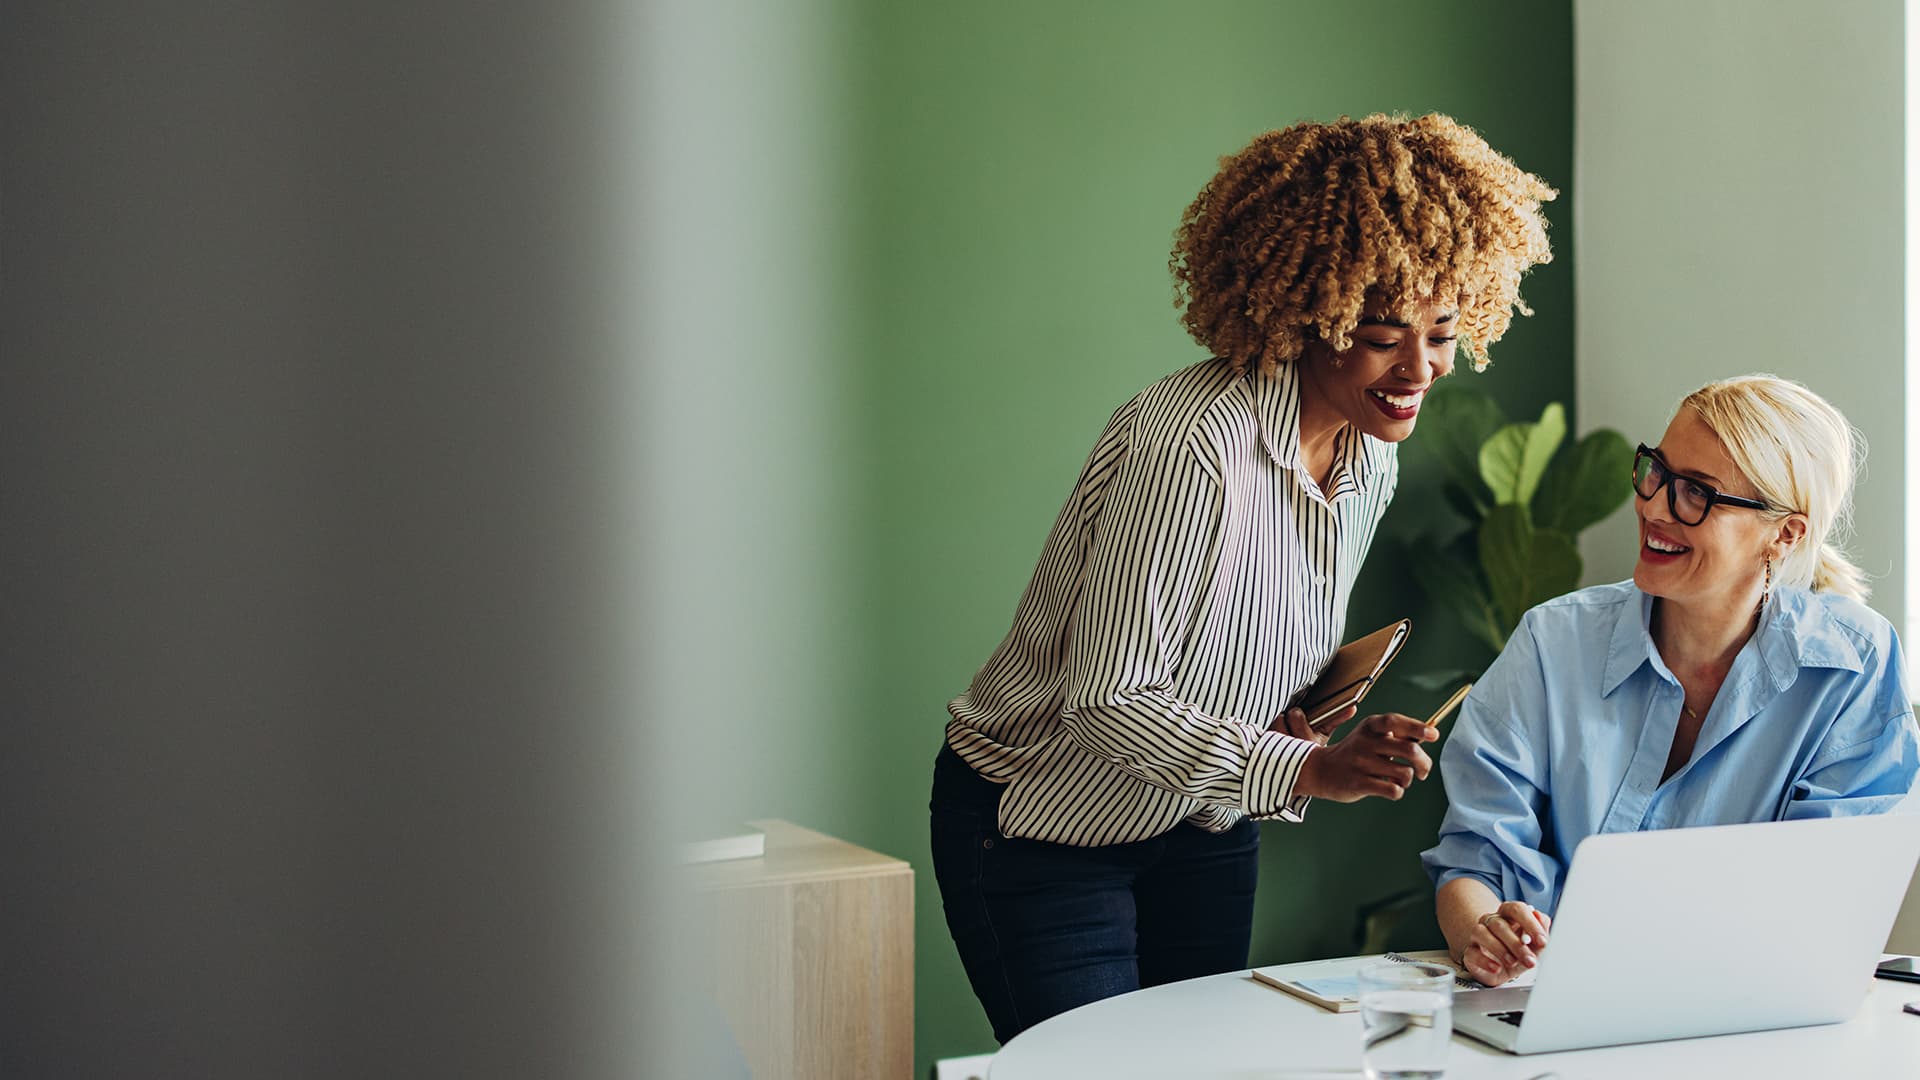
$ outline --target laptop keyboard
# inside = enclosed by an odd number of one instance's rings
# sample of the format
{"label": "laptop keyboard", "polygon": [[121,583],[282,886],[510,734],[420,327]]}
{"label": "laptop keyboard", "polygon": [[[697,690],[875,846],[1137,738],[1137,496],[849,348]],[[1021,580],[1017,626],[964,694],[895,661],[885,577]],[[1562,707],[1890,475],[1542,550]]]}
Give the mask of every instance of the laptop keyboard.
{"label": "laptop keyboard", "polygon": [[1525,1010],[1512,1010],[1508,1011],[1493,1012],[1486,1014],[1492,1018],[1515,1026],[1519,1026]]}

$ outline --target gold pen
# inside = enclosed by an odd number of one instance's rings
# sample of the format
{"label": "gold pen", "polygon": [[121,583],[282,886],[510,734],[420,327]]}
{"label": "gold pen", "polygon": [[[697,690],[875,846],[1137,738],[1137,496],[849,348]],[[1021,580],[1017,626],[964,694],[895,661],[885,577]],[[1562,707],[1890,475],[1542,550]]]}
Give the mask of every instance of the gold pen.
{"label": "gold pen", "polygon": [[1426,726],[1435,730],[1462,701],[1474,685],[1470,682],[1458,688],[1426,721]]}

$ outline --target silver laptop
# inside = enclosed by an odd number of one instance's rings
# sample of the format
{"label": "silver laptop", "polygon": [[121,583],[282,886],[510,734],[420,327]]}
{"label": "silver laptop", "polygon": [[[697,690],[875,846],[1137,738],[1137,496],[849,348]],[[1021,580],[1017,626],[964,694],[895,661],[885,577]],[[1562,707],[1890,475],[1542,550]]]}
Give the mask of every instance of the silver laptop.
{"label": "silver laptop", "polygon": [[1863,999],[1920,854],[1920,816],[1899,814],[1597,835],[1579,844],[1533,987],[1489,990],[1455,996],[1455,1030],[1511,1053],[1522,1054],[1831,1023],[1850,1019]]}

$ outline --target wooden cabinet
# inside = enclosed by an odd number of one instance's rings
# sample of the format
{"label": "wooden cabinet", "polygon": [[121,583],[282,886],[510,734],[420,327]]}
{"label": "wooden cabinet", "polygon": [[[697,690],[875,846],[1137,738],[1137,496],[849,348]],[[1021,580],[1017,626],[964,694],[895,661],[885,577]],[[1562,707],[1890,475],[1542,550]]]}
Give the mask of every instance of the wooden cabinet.
{"label": "wooden cabinet", "polygon": [[909,864],[780,820],[752,822],[767,833],[764,856],[688,866],[699,903],[710,992],[733,1029],[756,1080],[907,1080],[913,1071],[913,879]]}

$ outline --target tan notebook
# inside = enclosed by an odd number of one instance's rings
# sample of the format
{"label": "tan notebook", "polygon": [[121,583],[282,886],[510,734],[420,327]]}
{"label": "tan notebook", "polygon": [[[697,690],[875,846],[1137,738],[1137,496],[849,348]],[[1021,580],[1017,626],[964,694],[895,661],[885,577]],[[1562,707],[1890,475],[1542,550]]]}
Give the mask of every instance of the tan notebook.
{"label": "tan notebook", "polygon": [[1402,619],[1341,647],[1309,688],[1298,696],[1295,704],[1306,712],[1309,724],[1316,727],[1348,706],[1360,702],[1403,646],[1411,630],[1411,619]]}

